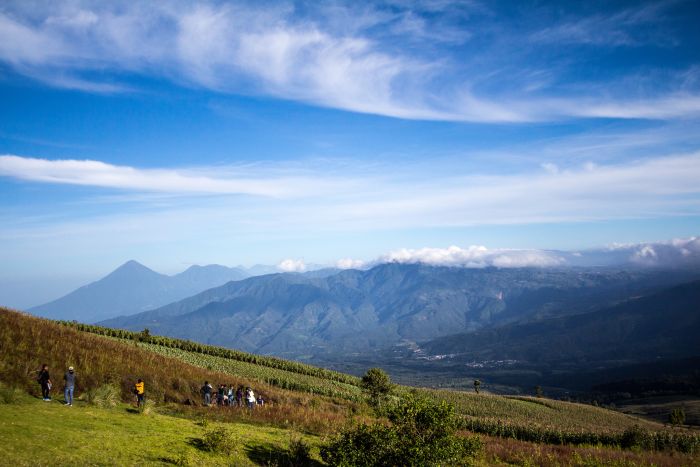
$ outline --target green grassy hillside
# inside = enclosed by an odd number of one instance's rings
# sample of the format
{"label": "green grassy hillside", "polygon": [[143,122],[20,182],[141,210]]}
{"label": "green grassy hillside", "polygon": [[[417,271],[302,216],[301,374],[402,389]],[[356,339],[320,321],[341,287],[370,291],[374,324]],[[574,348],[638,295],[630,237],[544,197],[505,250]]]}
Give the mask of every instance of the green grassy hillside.
{"label": "green grassy hillside", "polygon": [[[80,401],[70,408],[62,406],[57,400],[48,404],[24,394],[10,404],[0,403],[0,439],[3,443],[3,454],[0,458],[0,465],[14,466],[95,465],[175,465],[188,466],[209,465],[213,466],[236,465],[295,466],[292,448],[294,442],[300,440],[310,448],[311,459],[305,465],[321,466],[318,449],[324,438],[293,429],[253,423],[249,420],[221,422],[166,412],[143,415],[124,403],[112,408],[97,408]],[[485,449],[474,461],[474,465],[482,467],[496,465],[587,466],[645,466],[672,467],[697,465],[697,459],[688,455],[676,453],[634,451],[597,447],[555,446],[522,442],[509,439],[485,437]],[[231,452],[210,452],[203,445],[204,440],[210,432],[226,432],[233,441]]]}
{"label": "green grassy hillside", "polygon": [[[319,437],[306,435],[293,430],[240,422],[209,422],[204,424],[200,421],[155,413],[144,415],[122,404],[110,409],[92,407],[80,402],[71,407],[66,407],[57,402],[47,403],[25,397],[13,404],[0,406],[0,438],[3,442],[3,454],[0,458],[0,465],[30,466],[51,465],[152,465],[165,464],[226,466],[231,465],[255,465],[278,462],[283,463],[289,456],[287,451],[291,441],[301,439],[312,448],[312,456],[318,457]],[[210,452],[202,447],[203,438],[211,431],[227,432],[234,442],[230,453]]]}
{"label": "green grassy hillside", "polygon": [[[214,424],[220,423],[237,433],[245,429],[276,434],[269,439],[246,437],[242,445],[273,443],[281,456],[290,438],[302,432],[311,437],[309,443],[316,446],[322,437],[333,434],[349,423],[361,423],[375,418],[371,410],[363,401],[358,378],[297,363],[165,338],[106,331],[65,325],[0,308],[0,379],[5,387],[19,388],[22,394],[39,395],[39,386],[34,379],[41,363],[49,363],[54,382],[60,383],[62,369],[75,365],[78,376],[77,395],[84,396],[86,391],[110,384],[117,386],[123,402],[131,400],[130,388],[137,377],[146,380],[147,398],[157,404],[150,419],[126,412],[126,407],[107,409],[76,406],[75,431],[83,434],[101,429],[97,419],[114,416],[124,430],[141,423],[156,431],[162,421],[164,440],[153,440],[153,446],[168,446],[167,433],[179,434],[166,453],[123,449],[127,465],[137,458],[157,462],[175,461],[173,456],[206,455],[181,437],[195,438],[202,430],[193,422],[204,419]],[[552,400],[397,387],[397,396],[411,391],[452,403],[461,417],[463,429],[483,434],[487,441],[484,456],[492,461],[517,458],[519,450],[526,450],[536,464],[542,452],[568,459],[585,454],[592,459],[619,459],[620,446],[637,446],[636,463],[619,465],[645,465],[645,459],[655,458],[655,465],[689,465],[696,460],[700,438],[688,430],[667,428],[660,424],[601,408]],[[72,408],[32,401],[21,404],[0,405],[0,422],[17,421],[14,427],[0,431],[1,439],[18,439],[13,457],[24,463],[33,444],[28,440],[45,428],[40,421],[42,417],[55,417],[57,427]],[[250,385],[270,403],[251,412],[237,409],[201,407],[199,389],[205,379],[213,383]],[[76,446],[81,436],[66,435],[65,441],[55,445],[58,452]],[[240,463],[259,462],[260,448],[249,448],[254,450],[252,461],[245,451],[236,451]],[[21,414],[26,410],[43,412],[37,419]],[[95,421],[96,425],[84,425],[81,415]],[[548,451],[550,445],[563,445],[559,451]],[[529,440],[544,448],[531,450]],[[63,439],[62,429],[52,436]],[[98,453],[90,462],[101,463]],[[591,444],[597,449],[589,453]],[[219,462],[214,455],[211,463]]]}

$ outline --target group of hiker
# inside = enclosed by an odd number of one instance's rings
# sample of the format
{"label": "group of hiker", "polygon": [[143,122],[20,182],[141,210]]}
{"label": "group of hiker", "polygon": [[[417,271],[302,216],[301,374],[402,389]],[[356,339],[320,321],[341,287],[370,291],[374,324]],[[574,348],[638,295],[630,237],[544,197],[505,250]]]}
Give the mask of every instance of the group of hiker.
{"label": "group of hiker", "polygon": [[[247,406],[250,410],[255,407],[264,405],[265,401],[261,395],[256,398],[254,391],[249,387],[238,386],[235,390],[233,384],[228,385],[220,384],[217,390],[206,380],[200,391],[202,395],[204,406],[210,407],[213,401],[218,406],[241,407]],[[72,406],[76,378],[76,374],[73,367],[69,366],[63,377],[64,383],[64,398],[66,406]],[[53,384],[49,373],[49,368],[47,364],[43,364],[41,369],[38,374],[37,382],[41,385],[42,397],[44,401],[51,401],[50,392]],[[140,407],[144,404],[145,398],[145,382],[139,378],[133,386],[132,391],[136,398],[136,406]]]}
{"label": "group of hiker", "polygon": [[239,386],[235,390],[233,384],[228,385],[228,387],[224,384],[219,384],[218,389],[215,391],[213,386],[206,380],[200,391],[203,397],[203,402],[205,406],[211,406],[213,401],[218,406],[241,407],[246,406],[251,409],[258,405],[262,406],[265,402],[262,396],[256,397],[254,392],[249,386],[244,390],[243,386]]}
{"label": "group of hiker", "polygon": [[[65,405],[69,406],[73,406],[73,399],[76,376],[73,366],[69,366],[63,377],[65,383],[64,386],[64,395]],[[42,397],[44,401],[51,401],[50,392],[53,384],[49,372],[48,364],[43,364],[41,369],[39,372],[37,380],[41,386],[42,392]]]}

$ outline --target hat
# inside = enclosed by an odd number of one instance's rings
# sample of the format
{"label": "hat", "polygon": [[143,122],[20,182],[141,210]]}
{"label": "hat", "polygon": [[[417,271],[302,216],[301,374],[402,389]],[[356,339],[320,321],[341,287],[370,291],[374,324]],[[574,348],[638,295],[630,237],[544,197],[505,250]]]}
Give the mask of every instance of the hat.
{"label": "hat", "polygon": [[69,366],[68,371],[74,371],[74,370],[73,366]]}

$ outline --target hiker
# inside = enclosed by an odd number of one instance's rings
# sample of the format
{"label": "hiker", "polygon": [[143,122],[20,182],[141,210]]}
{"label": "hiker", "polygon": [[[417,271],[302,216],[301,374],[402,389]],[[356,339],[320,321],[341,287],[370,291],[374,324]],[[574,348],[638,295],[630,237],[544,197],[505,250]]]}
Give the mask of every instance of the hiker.
{"label": "hiker", "polygon": [[37,381],[41,385],[42,391],[42,397],[44,401],[51,401],[49,394],[52,384],[51,382],[47,364],[43,364],[41,369],[39,373]]}
{"label": "hiker", "polygon": [[235,405],[235,392],[234,387],[231,383],[229,386],[227,395],[228,399],[228,405],[231,407]]}
{"label": "hiker", "polygon": [[218,406],[222,406],[224,402],[224,398],[225,386],[222,384],[220,384],[218,389],[217,396],[217,404]]}
{"label": "hiker", "polygon": [[259,395],[257,399],[257,405],[262,406],[263,406],[265,402],[262,396],[263,395]]}
{"label": "hiker", "polygon": [[74,392],[75,380],[76,377],[73,366],[69,366],[67,371],[64,376],[65,386],[64,391],[64,395],[65,405],[72,406]]}
{"label": "hiker", "polygon": [[204,405],[206,406],[210,406],[211,402],[211,397],[213,386],[207,381],[206,380],[203,386],[200,391],[202,393],[204,400]]}
{"label": "hiker", "polygon": [[236,402],[237,406],[242,407],[243,407],[243,388],[244,387],[240,386],[237,388],[236,395]]}
{"label": "hiker", "polygon": [[145,383],[140,379],[138,379],[134,386],[134,394],[136,395],[137,401],[136,407],[140,407],[144,403],[145,385]]}
{"label": "hiker", "polygon": [[249,386],[246,390],[246,394],[247,404],[249,409],[253,409],[254,406],[256,402],[256,399],[253,391]]}

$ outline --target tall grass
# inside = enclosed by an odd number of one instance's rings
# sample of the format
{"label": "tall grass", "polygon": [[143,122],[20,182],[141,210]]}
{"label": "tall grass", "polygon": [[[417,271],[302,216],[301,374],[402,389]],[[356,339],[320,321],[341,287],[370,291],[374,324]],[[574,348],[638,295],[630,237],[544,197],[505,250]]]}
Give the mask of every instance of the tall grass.
{"label": "tall grass", "polygon": [[[119,400],[133,401],[132,387],[139,377],[145,381],[146,399],[160,404],[173,402],[180,404],[189,401],[195,406],[179,406],[178,412],[198,417],[205,415],[224,420],[245,420],[251,422],[298,428],[309,432],[328,433],[348,420],[349,405],[339,405],[335,399],[285,390],[248,378],[200,367],[158,354],[134,344],[80,331],[72,327],[59,325],[55,322],[0,307],[0,379],[36,396],[40,396],[40,387],[36,381],[37,372],[43,363],[47,363],[54,383],[53,394],[62,392],[62,374],[68,366],[74,366],[76,373],[76,396],[109,385],[116,386]],[[251,411],[228,409],[215,410],[199,407],[201,399],[199,390],[204,381],[253,387],[269,403],[264,407]]]}
{"label": "tall grass", "polygon": [[90,388],[86,393],[86,399],[89,404],[102,408],[113,407],[120,401],[121,397],[119,388],[113,384],[106,384],[95,388]]}
{"label": "tall grass", "polygon": [[9,387],[1,383],[0,384],[0,404],[15,404],[21,402],[23,399],[24,393],[17,388],[13,387]]}

